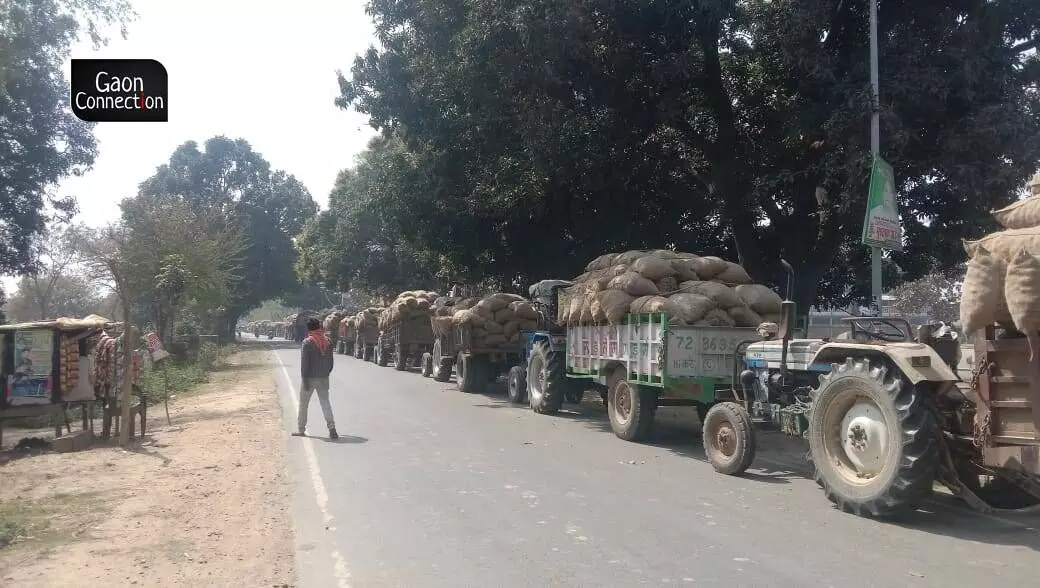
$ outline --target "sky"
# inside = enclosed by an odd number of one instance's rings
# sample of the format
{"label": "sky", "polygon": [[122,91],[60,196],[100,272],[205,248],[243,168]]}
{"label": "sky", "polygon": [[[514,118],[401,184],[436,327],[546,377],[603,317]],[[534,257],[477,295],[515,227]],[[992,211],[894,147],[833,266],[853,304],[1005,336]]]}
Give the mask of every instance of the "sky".
{"label": "sky", "polygon": [[[339,94],[335,70],[349,72],[355,57],[374,42],[373,26],[362,1],[295,0],[287,3],[234,0],[131,0],[139,18],[130,24],[126,40],[114,33],[109,44],[95,51],[88,40],[72,47],[72,58],[154,58],[165,64],[169,77],[169,123],[98,123],[95,128],[99,154],[92,169],[81,177],[68,178],[58,186],[58,195],[75,195],[81,208],[77,220],[90,225],[104,224],[119,217],[118,202],[136,193],[138,184],[152,174],[180,144],[192,139],[200,143],[217,134],[244,138],[275,167],[295,175],[310,191],[315,200],[324,207],[338,171],[350,165],[374,133],[363,114],[338,109],[332,101]],[[12,293],[14,279],[3,279],[6,292]]]}

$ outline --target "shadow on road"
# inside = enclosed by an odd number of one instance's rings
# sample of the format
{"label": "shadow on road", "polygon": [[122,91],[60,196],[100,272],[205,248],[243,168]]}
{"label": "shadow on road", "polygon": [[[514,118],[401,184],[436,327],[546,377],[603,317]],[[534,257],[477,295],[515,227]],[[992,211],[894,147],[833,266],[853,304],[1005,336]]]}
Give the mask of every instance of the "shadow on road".
{"label": "shadow on road", "polygon": [[331,439],[327,437],[320,437],[319,439],[327,443],[338,444],[359,444],[368,442],[370,440],[365,437],[341,434],[338,439]]}

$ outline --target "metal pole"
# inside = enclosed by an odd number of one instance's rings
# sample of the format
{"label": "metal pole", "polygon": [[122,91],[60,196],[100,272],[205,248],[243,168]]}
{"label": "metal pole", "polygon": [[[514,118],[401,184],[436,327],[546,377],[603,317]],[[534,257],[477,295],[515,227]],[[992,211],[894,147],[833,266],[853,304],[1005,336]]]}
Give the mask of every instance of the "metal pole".
{"label": "metal pole", "polygon": [[[880,154],[880,125],[878,43],[878,0],[868,0],[869,6],[869,39],[870,61],[870,77],[872,92],[872,101],[870,131],[871,149],[872,159]],[[878,247],[871,247],[871,272],[872,296],[876,311],[880,314],[882,306],[882,249]]]}

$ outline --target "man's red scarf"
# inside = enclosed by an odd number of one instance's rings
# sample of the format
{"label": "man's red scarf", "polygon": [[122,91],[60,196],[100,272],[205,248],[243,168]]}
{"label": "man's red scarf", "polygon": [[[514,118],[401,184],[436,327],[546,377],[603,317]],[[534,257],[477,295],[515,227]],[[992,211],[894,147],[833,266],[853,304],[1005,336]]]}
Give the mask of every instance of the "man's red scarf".
{"label": "man's red scarf", "polygon": [[309,335],[308,337],[315,345],[319,349],[320,353],[324,355],[330,346],[330,342],[324,333],[324,330],[321,329],[317,330],[309,331]]}

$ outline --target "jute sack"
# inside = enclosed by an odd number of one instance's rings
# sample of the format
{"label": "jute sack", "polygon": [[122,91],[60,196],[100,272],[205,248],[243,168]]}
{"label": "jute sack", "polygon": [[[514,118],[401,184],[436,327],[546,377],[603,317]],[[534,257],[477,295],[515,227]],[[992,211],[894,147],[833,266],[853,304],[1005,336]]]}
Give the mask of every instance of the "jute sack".
{"label": "jute sack", "polygon": [[693,324],[705,318],[708,313],[716,308],[716,302],[709,298],[703,295],[694,293],[679,293],[668,298],[667,301],[677,309],[679,313],[679,317],[685,324]]}
{"label": "jute sack", "polygon": [[744,268],[739,264],[731,262],[727,262],[727,268],[716,275],[713,279],[724,283],[733,285],[740,284],[751,284],[753,281]]}
{"label": "jute sack", "polygon": [[[1007,308],[1015,326],[1018,330],[1026,334],[1040,331],[1040,258],[1023,251],[1019,251],[1007,266],[1007,270],[1004,286]],[[964,284],[967,289],[967,277]]]}
{"label": "jute sack", "polygon": [[733,319],[737,327],[756,327],[764,322],[761,316],[750,307],[740,306],[730,308],[728,312]]}
{"label": "jute sack", "polygon": [[538,313],[528,301],[515,301],[510,303],[509,307],[514,313],[518,319],[527,319],[536,320],[540,317]]}
{"label": "jute sack", "polygon": [[679,283],[675,277],[666,277],[655,281],[655,285],[661,295],[668,296],[677,292],[679,288]]}
{"label": "jute sack", "polygon": [[606,290],[597,293],[595,298],[592,303],[591,308],[593,319],[596,323],[600,323],[607,322],[612,325],[616,325],[621,324],[623,318],[629,311],[630,306],[634,299],[634,297],[620,290]]}
{"label": "jute sack", "polygon": [[728,262],[716,256],[704,256],[692,260],[695,270],[701,280],[711,280],[723,272],[728,268]]}
{"label": "jute sack", "polygon": [[694,259],[684,258],[675,259],[670,262],[673,268],[676,272],[676,278],[678,282],[689,281],[698,281],[702,278],[696,273],[695,263]]}
{"label": "jute sack", "polygon": [[612,263],[619,264],[629,265],[647,254],[647,251],[630,250],[617,255]]}
{"label": "jute sack", "polygon": [[674,251],[663,249],[659,249],[650,251],[650,255],[666,260],[671,260],[678,259],[680,254]]}
{"label": "jute sack", "polygon": [[685,293],[699,294],[713,300],[720,309],[727,310],[732,307],[745,305],[744,303],[732,288],[720,283],[708,281],[691,281],[680,284],[680,290]]}
{"label": "jute sack", "polygon": [[585,270],[587,272],[598,270],[606,269],[614,264],[614,260],[618,255],[618,253],[607,253],[597,257],[586,265]]}
{"label": "jute sack", "polygon": [[673,277],[677,274],[670,261],[654,255],[647,255],[633,262],[629,269],[640,274],[642,276],[651,281],[656,281],[668,277]]}
{"label": "jute sack", "polygon": [[635,314],[661,312],[668,299],[661,296],[653,295],[649,296],[641,296],[632,301],[629,308],[630,312]]}
{"label": "jute sack", "polygon": [[1040,226],[1040,196],[1032,196],[1013,203],[1003,208],[990,212],[1001,226],[1007,229],[1026,229]]}
{"label": "jute sack", "polygon": [[979,249],[976,254],[968,263],[963,285],[960,306],[960,322],[966,336],[970,336],[981,328],[998,321],[1007,321],[1010,317],[1004,297],[1007,265],[1001,258],[990,254],[983,249]]}
{"label": "jute sack", "polygon": [[726,311],[716,308],[707,312],[702,319],[693,323],[696,326],[725,327],[731,327],[735,326],[735,321]]}
{"label": "jute sack", "polygon": [[969,258],[974,258],[980,248],[1007,261],[1011,260],[1020,250],[1035,255],[1040,255],[1040,226],[1022,229],[1011,229],[990,234],[978,240],[973,241],[963,240],[963,246]]}
{"label": "jute sack", "polygon": [[752,310],[760,314],[771,314],[781,312],[782,304],[782,300],[780,296],[771,289],[761,284],[745,284],[736,286],[732,289],[743,301]]}
{"label": "jute sack", "polygon": [[621,290],[632,296],[639,297],[637,296],[655,295],[659,293],[657,288],[652,281],[634,271],[630,271],[613,278],[608,285],[608,289]]}

